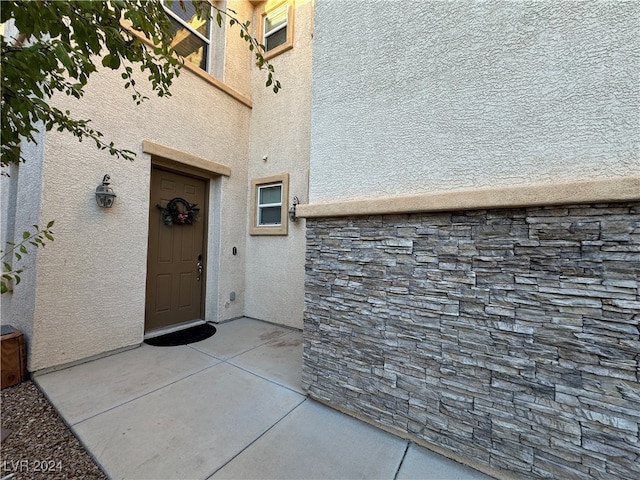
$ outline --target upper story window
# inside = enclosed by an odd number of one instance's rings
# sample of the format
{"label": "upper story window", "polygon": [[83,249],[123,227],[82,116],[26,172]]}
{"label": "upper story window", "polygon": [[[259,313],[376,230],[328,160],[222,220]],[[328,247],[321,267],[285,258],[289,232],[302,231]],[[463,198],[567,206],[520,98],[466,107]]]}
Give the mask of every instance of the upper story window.
{"label": "upper story window", "polygon": [[264,20],[264,43],[266,51],[270,51],[286,42],[287,39],[288,15],[289,4],[285,4],[270,14],[265,15]]}
{"label": "upper story window", "polygon": [[271,58],[293,47],[293,2],[290,0],[275,4],[267,3],[261,15],[261,22],[260,26],[261,30],[259,37],[265,48],[265,59]]}
{"label": "upper story window", "polygon": [[[212,27],[210,18],[201,18],[196,11],[191,0],[186,0],[182,2],[174,1],[169,5],[163,2],[166,11],[172,26],[173,39],[172,46],[176,52],[188,61],[194,64],[203,70],[208,71],[210,60]],[[184,4],[185,10],[182,9],[180,3]]]}

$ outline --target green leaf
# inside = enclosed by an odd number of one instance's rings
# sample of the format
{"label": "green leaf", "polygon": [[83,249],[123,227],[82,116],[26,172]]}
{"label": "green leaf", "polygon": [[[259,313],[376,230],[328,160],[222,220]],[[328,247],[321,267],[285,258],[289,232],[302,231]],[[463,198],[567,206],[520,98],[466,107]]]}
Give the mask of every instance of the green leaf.
{"label": "green leaf", "polygon": [[102,61],[102,65],[105,67],[110,68],[115,70],[116,69],[120,67],[121,62],[120,57],[116,54],[107,54],[103,57]]}
{"label": "green leaf", "polygon": [[101,62],[104,67],[109,67],[111,60],[111,54],[108,54],[103,57],[102,62]]}
{"label": "green leaf", "polygon": [[62,43],[57,43],[55,49],[54,47],[54,52],[57,57],[64,66],[70,73],[76,69],[67,51]]}
{"label": "green leaf", "polygon": [[116,55],[112,55],[110,60],[109,67],[115,70],[116,69],[117,69],[120,67],[121,63],[120,57]]}
{"label": "green leaf", "polygon": [[[173,57],[171,25],[161,1],[123,0],[101,1],[78,0],[65,2],[23,1],[4,1],[0,9],[1,23],[14,19],[16,28],[28,38],[32,36],[37,40],[18,49],[11,49],[6,41],[2,39],[2,129],[0,133],[2,140],[1,167],[26,161],[20,146],[21,138],[33,142],[39,125],[43,125],[46,131],[56,131],[69,133],[80,141],[88,139],[96,143],[97,148],[103,148],[102,133],[87,127],[88,121],[74,118],[68,112],[64,113],[49,104],[49,99],[61,93],[79,99],[83,97],[85,84],[100,65],[111,69],[126,68],[120,75],[134,92],[131,99],[138,104],[145,99],[132,80],[133,67],[147,73],[152,90],[160,97],[170,97],[172,83],[180,72],[182,61]],[[238,24],[241,37],[246,40],[250,51],[264,49],[249,33],[250,21],[239,20],[235,11],[229,8],[221,9],[209,4],[208,0],[200,0],[193,5],[198,5],[198,13],[211,15],[211,8],[216,9],[216,21],[221,28],[227,19],[232,26]],[[121,18],[130,21],[134,30],[153,41],[156,47],[149,47],[137,37],[133,37],[120,23]],[[113,155],[133,160],[136,153],[114,147],[108,151]],[[268,63],[258,61],[261,66]]]}

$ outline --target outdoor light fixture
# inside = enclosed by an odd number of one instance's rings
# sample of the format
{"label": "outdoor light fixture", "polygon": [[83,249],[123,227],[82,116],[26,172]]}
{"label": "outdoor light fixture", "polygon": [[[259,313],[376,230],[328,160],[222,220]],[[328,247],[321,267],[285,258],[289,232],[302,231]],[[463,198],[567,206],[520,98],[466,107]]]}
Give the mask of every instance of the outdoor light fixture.
{"label": "outdoor light fixture", "polygon": [[293,204],[291,208],[288,210],[289,218],[292,222],[297,222],[298,218],[296,214],[296,207],[299,203],[299,200],[297,196],[294,196],[293,200]]}
{"label": "outdoor light fixture", "polygon": [[116,195],[113,190],[109,185],[110,176],[106,174],[103,179],[102,184],[97,186],[95,193],[96,197],[96,201],[99,207],[106,208],[111,208],[115,201]]}

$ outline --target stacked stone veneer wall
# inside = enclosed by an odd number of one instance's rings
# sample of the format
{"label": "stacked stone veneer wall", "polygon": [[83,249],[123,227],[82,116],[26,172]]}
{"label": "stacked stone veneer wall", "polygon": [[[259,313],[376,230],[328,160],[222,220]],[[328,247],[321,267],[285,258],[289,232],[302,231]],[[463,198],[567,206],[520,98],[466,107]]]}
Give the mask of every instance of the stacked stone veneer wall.
{"label": "stacked stone veneer wall", "polygon": [[640,479],[640,379],[639,359],[640,203],[357,217],[307,219],[306,288],[303,385],[312,397],[427,443],[437,445],[490,468],[506,470],[519,477]]}

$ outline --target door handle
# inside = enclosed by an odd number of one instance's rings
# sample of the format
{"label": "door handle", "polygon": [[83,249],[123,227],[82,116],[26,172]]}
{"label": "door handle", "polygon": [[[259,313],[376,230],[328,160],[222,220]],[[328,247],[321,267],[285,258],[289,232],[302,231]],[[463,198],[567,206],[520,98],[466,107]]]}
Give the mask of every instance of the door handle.
{"label": "door handle", "polygon": [[199,281],[201,280],[202,270],[203,272],[202,254],[199,254],[198,256],[197,269],[197,276],[196,280]]}

